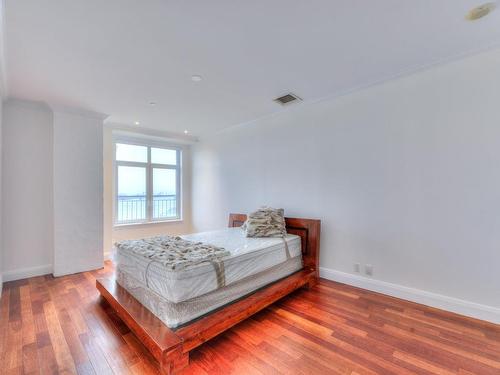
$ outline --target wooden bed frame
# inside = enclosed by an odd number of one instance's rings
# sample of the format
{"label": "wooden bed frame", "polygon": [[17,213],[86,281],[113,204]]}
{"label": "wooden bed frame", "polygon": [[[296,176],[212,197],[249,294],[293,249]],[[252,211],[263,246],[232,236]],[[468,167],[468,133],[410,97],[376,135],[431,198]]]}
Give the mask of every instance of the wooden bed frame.
{"label": "wooden bed frame", "polygon": [[[159,363],[162,374],[167,375],[174,374],[189,365],[189,352],[193,349],[290,293],[295,290],[302,287],[311,287],[316,283],[319,276],[320,220],[293,218],[286,218],[287,231],[300,236],[302,240],[303,269],[289,276],[260,289],[244,298],[232,303],[189,324],[175,330],[170,329],[159,319],[116,282],[114,278],[110,279],[100,279],[96,281],[96,286],[103,298],[107,301],[117,314],[152,354]],[[242,225],[246,219],[246,214],[230,214],[229,221],[229,227],[237,227]]]}

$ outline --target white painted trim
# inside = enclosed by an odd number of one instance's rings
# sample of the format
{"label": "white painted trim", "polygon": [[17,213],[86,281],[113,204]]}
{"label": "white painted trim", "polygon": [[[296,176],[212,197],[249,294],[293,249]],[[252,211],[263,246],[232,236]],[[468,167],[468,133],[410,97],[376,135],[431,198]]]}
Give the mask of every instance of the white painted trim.
{"label": "white painted trim", "polygon": [[54,277],[59,277],[78,273],[91,271],[101,269],[104,267],[104,258],[102,262],[103,263],[99,262],[94,264],[86,265],[77,265],[74,267],[66,267],[63,272],[57,273],[53,273]]}
{"label": "white painted trim", "polygon": [[0,0],[0,98],[4,99],[9,96],[8,90],[9,91],[6,62],[6,48],[5,25],[5,10],[6,12],[5,0]]}
{"label": "white painted trim", "polygon": [[152,140],[157,140],[162,143],[167,142],[171,142],[177,145],[190,145],[198,142],[198,138],[196,136],[183,134],[174,132],[161,130],[139,126],[131,126],[131,125],[106,122],[105,121],[104,126],[111,129],[114,135],[122,135],[126,137],[130,137],[141,138],[149,141]]}
{"label": "white painted trim", "polygon": [[176,224],[184,222],[184,219],[173,219],[171,220],[162,220],[147,222],[135,223],[131,223],[117,224],[113,225],[113,230],[127,230],[139,228],[146,228],[151,227],[157,225],[161,225]]}
{"label": "white painted trim", "polygon": [[[122,225],[147,225],[158,222],[175,221],[183,221],[182,213],[183,199],[182,184],[183,172],[183,147],[169,145],[152,141],[148,142],[132,138],[127,138],[120,137],[113,133],[113,226],[116,227]],[[118,168],[122,166],[128,166],[146,168],[146,219],[139,221],[118,221]],[[171,218],[165,217],[155,220],[153,217],[153,173],[154,169],[170,169],[176,171],[176,217]],[[116,145],[119,143],[143,146],[147,148],[147,162],[133,162],[116,160]],[[177,163],[175,165],[171,164],[160,164],[152,163],[151,154],[151,149],[155,147],[175,151]]]}
{"label": "white painted trim", "polygon": [[178,150],[182,150],[189,149],[189,145],[184,143],[170,140],[166,138],[152,137],[144,137],[139,134],[127,133],[125,132],[112,130],[112,139],[114,143],[124,143],[134,145],[138,145],[151,147],[166,148]]}
{"label": "white painted trim", "polygon": [[425,64],[419,64],[403,68],[399,72],[392,73],[380,78],[348,88],[342,89],[318,98],[312,99],[307,99],[292,106],[285,106],[275,111],[247,121],[231,125],[202,136],[198,140],[202,140],[214,134],[219,134],[256,123],[268,118],[272,118],[286,111],[294,111],[304,105],[311,105],[322,102],[335,99],[372,88],[386,83],[418,74],[436,68],[450,64],[485,53],[489,52],[496,49],[500,49],[500,43],[496,42],[483,47],[474,49],[453,55]]}
{"label": "white painted trim", "polygon": [[71,107],[66,106],[55,103],[50,103],[49,101],[48,105],[54,113],[61,113],[68,114],[85,117],[92,118],[104,121],[110,115],[102,113],[89,110],[83,108]]}
{"label": "white painted trim", "polygon": [[14,98],[9,98],[4,102],[4,106],[6,102],[9,106],[14,106],[24,108],[31,110],[36,110],[43,111],[52,112],[52,109],[45,103],[41,101],[36,101]]}
{"label": "white painted trim", "polygon": [[438,294],[408,287],[339,271],[322,267],[320,267],[320,277],[330,280],[377,292],[410,301],[467,316],[495,323],[500,325],[500,308],[493,307]]}
{"label": "white painted trim", "polygon": [[5,282],[18,280],[27,278],[37,276],[52,274],[53,270],[53,265],[49,264],[50,265],[44,265],[24,268],[8,271],[3,272],[3,281]]}

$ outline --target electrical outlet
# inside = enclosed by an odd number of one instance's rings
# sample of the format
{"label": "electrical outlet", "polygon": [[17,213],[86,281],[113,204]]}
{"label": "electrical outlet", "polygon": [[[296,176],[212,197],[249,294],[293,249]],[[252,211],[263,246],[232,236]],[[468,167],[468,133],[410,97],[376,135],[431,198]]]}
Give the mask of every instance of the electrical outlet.
{"label": "electrical outlet", "polygon": [[355,263],[354,266],[354,270],[356,273],[360,273],[360,263]]}
{"label": "electrical outlet", "polygon": [[369,264],[366,264],[365,267],[365,274],[369,276],[373,276],[373,265]]}

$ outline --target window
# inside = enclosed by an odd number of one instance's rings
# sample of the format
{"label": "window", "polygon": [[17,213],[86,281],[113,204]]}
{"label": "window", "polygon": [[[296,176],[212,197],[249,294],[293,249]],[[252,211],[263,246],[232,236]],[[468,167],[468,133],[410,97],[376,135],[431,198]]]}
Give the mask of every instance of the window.
{"label": "window", "polygon": [[180,201],[181,150],[161,146],[115,141],[115,224],[147,223],[161,221],[180,219],[181,206]]}

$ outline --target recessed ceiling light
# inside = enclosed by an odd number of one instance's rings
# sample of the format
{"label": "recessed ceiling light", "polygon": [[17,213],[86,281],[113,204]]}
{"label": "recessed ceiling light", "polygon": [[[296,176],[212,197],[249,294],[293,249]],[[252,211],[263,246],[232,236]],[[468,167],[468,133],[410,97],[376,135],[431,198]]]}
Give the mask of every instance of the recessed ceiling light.
{"label": "recessed ceiling light", "polygon": [[467,13],[466,18],[466,19],[470,21],[474,21],[484,17],[490,13],[494,10],[496,6],[494,2],[489,2],[476,7],[472,9]]}
{"label": "recessed ceiling light", "polygon": [[190,132],[188,130],[184,130],[184,134],[188,134]]}
{"label": "recessed ceiling light", "polygon": [[200,82],[203,78],[199,75],[193,75],[191,78],[192,81],[196,82]]}
{"label": "recessed ceiling light", "polygon": [[154,101],[150,101],[152,102],[149,102],[150,107],[151,106],[155,106],[157,103]]}
{"label": "recessed ceiling light", "polygon": [[140,125],[140,122],[138,121],[133,122],[136,124],[134,125]]}

